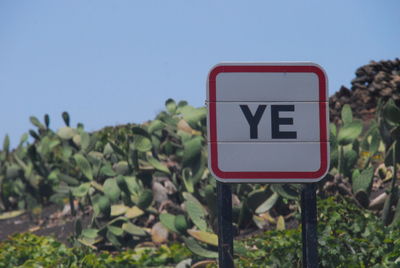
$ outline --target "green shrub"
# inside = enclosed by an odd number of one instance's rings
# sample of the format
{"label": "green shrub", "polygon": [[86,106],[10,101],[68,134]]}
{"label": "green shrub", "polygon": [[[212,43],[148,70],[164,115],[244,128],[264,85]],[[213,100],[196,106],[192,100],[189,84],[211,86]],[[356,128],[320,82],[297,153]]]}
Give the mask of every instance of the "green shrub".
{"label": "green shrub", "polygon": [[41,237],[28,233],[14,235],[8,240],[0,243],[0,267],[60,267],[157,267],[168,267],[186,258],[190,257],[191,253],[182,245],[175,243],[168,247],[164,245],[158,248],[150,247],[137,248],[136,250],[129,250],[116,253],[110,253],[106,251],[96,252],[88,248],[79,247],[69,248],[50,237]]}
{"label": "green shrub", "polygon": [[[381,220],[371,213],[352,204],[351,200],[339,196],[318,201],[318,232],[320,267],[400,267],[400,233],[399,226],[384,226]],[[200,259],[193,256],[185,246],[175,243],[168,246],[139,248],[113,253],[105,251],[96,252],[88,248],[79,247],[69,248],[49,237],[39,237],[32,234],[19,234],[0,244],[0,267],[173,267],[182,260],[191,258],[195,261]],[[280,231],[271,231],[235,242],[235,267],[302,267],[301,227],[296,229]]]}
{"label": "green shrub", "polygon": [[[338,196],[318,201],[318,234],[320,267],[400,267],[400,235],[399,226],[385,227],[381,220],[368,211],[359,208],[343,197]],[[247,239],[235,245],[236,256],[235,261],[237,267],[301,267],[302,254],[301,235],[301,228],[295,230],[275,231],[269,231],[260,236]]]}

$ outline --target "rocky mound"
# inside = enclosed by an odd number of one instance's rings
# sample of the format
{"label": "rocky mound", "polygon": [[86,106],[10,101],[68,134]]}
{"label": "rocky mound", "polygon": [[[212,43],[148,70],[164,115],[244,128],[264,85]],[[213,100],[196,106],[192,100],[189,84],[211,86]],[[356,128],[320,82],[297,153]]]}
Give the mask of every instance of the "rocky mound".
{"label": "rocky mound", "polygon": [[355,73],[356,77],[351,82],[351,90],[343,86],[329,99],[330,114],[330,121],[337,123],[340,119],[340,113],[341,109],[344,104],[349,104],[353,111],[354,116],[363,120],[366,121],[374,117],[378,101],[381,97],[385,102],[390,98],[394,99],[399,106],[400,102],[400,59],[396,58],[395,60],[381,61],[377,62],[371,61],[369,65],[365,65],[357,69]]}

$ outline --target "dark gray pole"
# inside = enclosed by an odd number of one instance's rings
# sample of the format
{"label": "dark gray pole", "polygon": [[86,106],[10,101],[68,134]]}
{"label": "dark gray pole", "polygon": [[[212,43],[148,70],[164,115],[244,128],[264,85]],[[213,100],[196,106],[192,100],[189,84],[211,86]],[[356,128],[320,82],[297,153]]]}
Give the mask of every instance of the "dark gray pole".
{"label": "dark gray pole", "polygon": [[301,195],[302,231],[302,237],[303,259],[303,268],[314,268],[318,267],[318,255],[317,246],[318,242],[317,233],[317,216],[316,193],[316,183],[311,183],[309,184],[305,184],[302,190]]}
{"label": "dark gray pole", "polygon": [[231,185],[227,184],[217,181],[217,189],[218,223],[218,241],[219,263],[219,268],[233,268],[233,239],[232,216],[232,202]]}

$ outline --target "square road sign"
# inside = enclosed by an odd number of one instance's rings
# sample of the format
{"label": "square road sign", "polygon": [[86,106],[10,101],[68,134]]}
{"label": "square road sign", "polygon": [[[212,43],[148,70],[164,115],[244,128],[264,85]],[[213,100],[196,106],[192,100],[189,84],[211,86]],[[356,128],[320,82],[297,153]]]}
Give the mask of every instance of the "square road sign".
{"label": "square road sign", "polygon": [[311,63],[231,63],[215,65],[209,73],[207,84],[208,130],[209,166],[212,173],[221,182],[253,183],[295,183],[316,182],[323,178],[329,167],[329,156],[327,78],[323,69],[318,65]]}

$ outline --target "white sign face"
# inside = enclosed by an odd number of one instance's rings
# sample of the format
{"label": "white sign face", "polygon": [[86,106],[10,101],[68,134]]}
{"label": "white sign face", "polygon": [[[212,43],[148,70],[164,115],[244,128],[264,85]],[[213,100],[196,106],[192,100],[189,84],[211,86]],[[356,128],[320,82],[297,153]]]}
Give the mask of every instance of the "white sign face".
{"label": "white sign face", "polygon": [[221,64],[214,67],[209,74],[207,84],[209,165],[211,172],[219,181],[226,182],[249,183],[247,182],[294,183],[315,182],[321,180],[328,170],[329,159],[327,79],[324,71],[320,66],[310,63],[265,63],[261,64]]}

